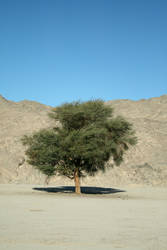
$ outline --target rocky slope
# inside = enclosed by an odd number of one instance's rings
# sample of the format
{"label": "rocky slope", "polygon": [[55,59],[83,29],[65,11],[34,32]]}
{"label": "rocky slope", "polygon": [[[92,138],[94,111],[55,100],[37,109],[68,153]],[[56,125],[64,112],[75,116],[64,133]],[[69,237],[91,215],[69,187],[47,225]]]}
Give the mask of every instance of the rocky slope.
{"label": "rocky slope", "polygon": [[[115,186],[131,184],[162,185],[167,185],[167,95],[159,97],[146,100],[133,101],[129,100],[118,100],[106,102],[106,105],[111,105],[114,107],[115,115],[121,115],[134,124],[134,126],[138,140],[138,145],[130,150],[126,155],[124,162],[120,167],[115,167],[104,174],[99,173],[96,177],[88,177],[82,181],[84,185],[105,186]],[[22,101],[17,103],[7,100],[0,95],[0,183],[45,183],[45,177],[40,173],[27,164],[25,160],[24,149],[19,139],[25,134],[29,134],[42,128],[53,126],[53,121],[48,117],[48,113],[52,108],[36,102],[28,101]],[[59,185],[74,185],[68,179],[57,176],[50,180],[50,184]]]}

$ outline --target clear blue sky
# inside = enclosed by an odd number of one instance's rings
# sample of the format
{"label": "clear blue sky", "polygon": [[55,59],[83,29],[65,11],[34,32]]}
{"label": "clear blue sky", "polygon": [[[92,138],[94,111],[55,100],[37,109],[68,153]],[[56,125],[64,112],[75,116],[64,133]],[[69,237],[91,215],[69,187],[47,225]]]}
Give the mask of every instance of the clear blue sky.
{"label": "clear blue sky", "polygon": [[0,94],[6,98],[15,101],[19,101],[24,99],[33,100],[49,105],[56,106],[66,102],[70,102],[76,100],[84,100],[99,98],[106,100],[119,99],[131,99],[135,100],[159,96],[167,93],[167,0],[0,0]]}

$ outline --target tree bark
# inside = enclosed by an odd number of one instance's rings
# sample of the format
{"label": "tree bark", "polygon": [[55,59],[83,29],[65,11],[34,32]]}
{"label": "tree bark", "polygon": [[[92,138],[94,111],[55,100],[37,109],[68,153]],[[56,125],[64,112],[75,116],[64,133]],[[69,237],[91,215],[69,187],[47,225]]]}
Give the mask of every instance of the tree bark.
{"label": "tree bark", "polygon": [[79,171],[77,168],[74,172],[74,176],[75,188],[75,193],[77,194],[81,194],[80,181],[79,175]]}

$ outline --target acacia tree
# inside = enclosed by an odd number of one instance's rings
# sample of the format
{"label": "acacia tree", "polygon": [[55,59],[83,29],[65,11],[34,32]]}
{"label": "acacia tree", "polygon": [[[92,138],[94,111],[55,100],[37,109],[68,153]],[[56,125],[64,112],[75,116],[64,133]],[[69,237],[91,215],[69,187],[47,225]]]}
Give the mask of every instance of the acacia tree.
{"label": "acacia tree", "polygon": [[95,101],[67,103],[53,109],[51,114],[49,114],[52,119],[60,122],[57,126],[51,129],[44,129],[37,132],[30,136],[25,135],[22,139],[23,144],[27,146],[26,153],[29,163],[34,166],[48,176],[59,174],[75,180],[75,191],[78,195],[80,192],[80,178],[90,174],[92,176],[100,170],[104,171],[106,167],[106,164],[111,157],[116,165],[118,165],[123,161],[123,156],[125,151],[128,150],[130,145],[135,145],[137,141],[131,124],[121,117],[113,117],[113,109],[109,106],[104,104],[103,100],[93,100]]}

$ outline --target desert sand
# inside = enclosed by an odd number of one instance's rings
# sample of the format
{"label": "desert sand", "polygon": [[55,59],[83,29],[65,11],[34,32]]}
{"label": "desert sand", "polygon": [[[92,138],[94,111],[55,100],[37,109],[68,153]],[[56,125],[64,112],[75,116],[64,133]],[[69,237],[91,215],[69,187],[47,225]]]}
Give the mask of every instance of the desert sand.
{"label": "desert sand", "polygon": [[[53,189],[48,187],[33,185],[11,184],[0,184],[0,249],[3,250],[53,250],[96,250],[120,249],[133,250],[167,250],[167,188],[132,186],[117,189],[116,188],[103,190],[96,188],[96,194],[90,194],[90,191],[95,189],[86,189],[85,193],[80,196],[70,193],[70,188],[65,187],[64,189],[59,188]],[[111,192],[101,192],[106,190]]]}

